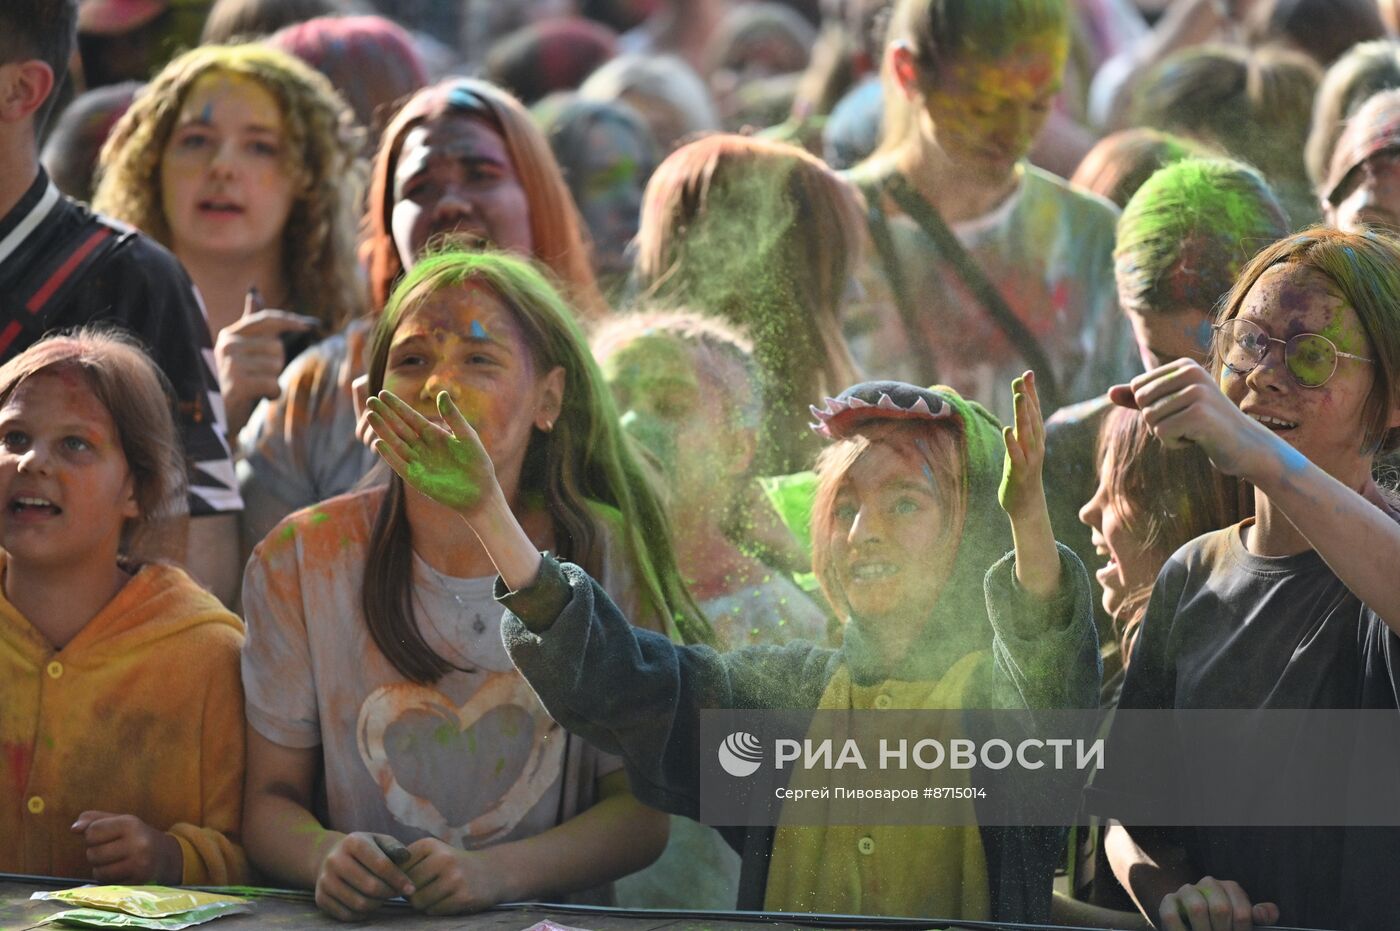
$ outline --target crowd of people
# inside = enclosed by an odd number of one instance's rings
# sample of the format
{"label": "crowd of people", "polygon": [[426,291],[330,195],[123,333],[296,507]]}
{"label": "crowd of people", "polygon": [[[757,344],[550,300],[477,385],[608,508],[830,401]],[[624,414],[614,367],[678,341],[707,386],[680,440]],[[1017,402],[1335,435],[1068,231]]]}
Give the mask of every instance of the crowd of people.
{"label": "crowd of people", "polygon": [[964,826],[823,825],[715,830],[700,823],[700,718],[705,709],[1400,709],[1400,459],[1400,2],[1364,0],[4,0],[0,29],[0,871],[129,884],[273,885],[304,889],[335,919],[362,920],[397,895],[431,916],[522,900],[1213,931],[1266,926],[1379,929],[1400,909],[1400,831],[1384,828],[1147,828],[1115,821],[1014,828],[967,808]]}

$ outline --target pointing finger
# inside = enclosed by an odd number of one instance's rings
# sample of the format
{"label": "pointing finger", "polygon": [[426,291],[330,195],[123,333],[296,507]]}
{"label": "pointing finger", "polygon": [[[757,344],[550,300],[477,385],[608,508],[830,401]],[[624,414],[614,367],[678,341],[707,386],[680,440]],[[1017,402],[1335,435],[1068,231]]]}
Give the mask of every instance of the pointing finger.
{"label": "pointing finger", "polygon": [[311,316],[278,309],[265,309],[246,314],[228,328],[234,333],[241,336],[275,336],[291,332],[303,332],[318,329],[321,325],[321,320]]}

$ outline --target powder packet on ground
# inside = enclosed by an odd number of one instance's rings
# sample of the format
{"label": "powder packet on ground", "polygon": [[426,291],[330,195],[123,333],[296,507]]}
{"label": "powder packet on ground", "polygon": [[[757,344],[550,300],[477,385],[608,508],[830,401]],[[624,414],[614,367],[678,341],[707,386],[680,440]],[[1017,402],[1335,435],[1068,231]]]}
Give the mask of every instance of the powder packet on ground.
{"label": "powder packet on ground", "polygon": [[135,886],[108,885],[104,886],[86,886],[53,892],[35,892],[30,899],[56,901],[108,912],[118,912],[137,917],[156,918],[183,915],[188,912],[212,906],[221,906],[211,917],[232,912],[232,907],[245,906],[237,911],[247,911],[247,900],[238,897],[158,886]]}
{"label": "powder packet on ground", "polygon": [[81,908],[62,911],[41,919],[39,924],[57,924],[90,928],[121,928],[154,929],[158,931],[176,931],[205,923],[226,915],[252,911],[246,904],[210,903],[172,915],[160,917],[150,917],[92,908]]}

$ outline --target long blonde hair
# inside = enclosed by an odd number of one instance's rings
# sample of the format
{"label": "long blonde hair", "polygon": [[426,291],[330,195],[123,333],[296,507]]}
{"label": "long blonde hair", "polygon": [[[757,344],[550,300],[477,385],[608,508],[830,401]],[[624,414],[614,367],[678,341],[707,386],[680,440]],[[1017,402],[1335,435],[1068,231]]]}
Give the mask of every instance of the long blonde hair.
{"label": "long blonde hair", "polygon": [[253,80],[276,98],[285,123],[285,169],[293,179],[298,194],[283,231],[283,270],[291,308],[320,318],[329,330],[362,310],[365,304],[355,250],[364,171],[358,160],[359,134],[350,111],[324,76],[291,56],[271,48],[253,45],[201,46],[175,59],[141,92],[114,129],[101,154],[94,209],[137,227],[169,248],[173,237],[162,205],[160,176],[164,154],[186,96],[202,76],[224,72]]}

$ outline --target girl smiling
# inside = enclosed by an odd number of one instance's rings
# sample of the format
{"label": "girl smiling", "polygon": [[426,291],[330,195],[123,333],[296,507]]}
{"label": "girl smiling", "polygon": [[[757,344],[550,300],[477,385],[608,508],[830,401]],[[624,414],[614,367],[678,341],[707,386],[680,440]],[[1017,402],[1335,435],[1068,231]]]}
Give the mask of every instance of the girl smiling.
{"label": "girl smiling", "polygon": [[[490,455],[448,395],[440,394],[433,419],[389,394],[371,400],[378,450],[398,473],[470,523],[500,574],[497,593],[509,610],[502,630],[511,656],[556,720],[592,741],[624,752],[633,786],[650,803],[694,818],[698,813],[700,712],[707,708],[867,709],[872,708],[1093,707],[1100,674],[1086,578],[1075,556],[1052,541],[1040,477],[1044,435],[1032,377],[1014,383],[1016,426],[1001,436],[988,413],[947,389],[928,390],[892,381],[852,386],[815,415],[831,445],[822,456],[813,519],[813,564],[827,598],[846,624],[843,646],[836,651],[801,642],[720,654],[636,630],[586,571],[541,554],[527,532],[502,509]],[[744,908],[1044,921],[1063,838],[1055,829],[873,828],[874,840],[852,825],[751,833],[745,842],[739,901]],[[1010,526],[994,504],[997,483]]]}
{"label": "girl smiling", "polygon": [[[1400,595],[1393,572],[1400,559],[1400,511],[1371,475],[1377,455],[1400,442],[1400,244],[1381,236],[1315,228],[1265,248],[1244,270],[1217,319],[1212,372],[1187,359],[1164,365],[1112,391],[1116,402],[1140,408],[1147,424],[1169,448],[1193,442],[1220,471],[1253,485],[1255,517],[1191,542],[1170,559],[1156,583],[1122,692],[1122,708],[1396,708],[1400,677],[1393,658],[1400,647]],[[1400,906],[1380,868],[1395,861],[1400,839],[1393,830],[1184,828],[1185,858],[1170,867],[1160,835],[1116,826],[1105,843],[1114,871],[1146,915],[1178,928],[1245,928],[1270,922],[1319,927],[1378,927]],[[1217,923],[1211,924],[1211,904],[1221,908]]]}

